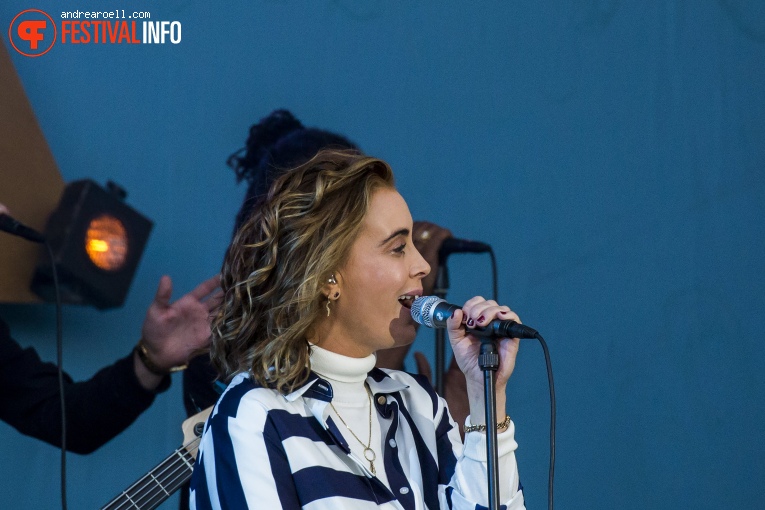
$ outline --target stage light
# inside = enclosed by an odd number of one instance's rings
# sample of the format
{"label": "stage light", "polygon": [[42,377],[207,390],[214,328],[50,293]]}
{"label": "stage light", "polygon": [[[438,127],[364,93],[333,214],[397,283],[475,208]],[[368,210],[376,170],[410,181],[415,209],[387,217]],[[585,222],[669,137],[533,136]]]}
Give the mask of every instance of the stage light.
{"label": "stage light", "polygon": [[115,271],[121,269],[126,263],[129,245],[126,229],[120,220],[113,216],[106,214],[93,219],[88,226],[85,239],[85,248],[89,258],[98,267],[107,271]]}
{"label": "stage light", "polygon": [[[116,307],[123,304],[153,223],[124,202],[126,195],[123,189],[111,182],[103,189],[91,180],[74,181],[66,187],[58,206],[50,216],[44,233],[52,249],[61,280],[62,296],[65,303],[91,305],[102,309]],[[31,287],[34,292],[47,301],[53,301],[52,273],[49,261],[41,261],[37,266]]]}

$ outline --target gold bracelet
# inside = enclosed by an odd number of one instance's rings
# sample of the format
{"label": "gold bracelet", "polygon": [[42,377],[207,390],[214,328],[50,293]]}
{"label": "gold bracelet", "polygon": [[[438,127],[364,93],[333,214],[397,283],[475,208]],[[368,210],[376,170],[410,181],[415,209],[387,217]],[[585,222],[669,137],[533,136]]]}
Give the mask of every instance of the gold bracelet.
{"label": "gold bracelet", "polygon": [[181,371],[186,369],[188,365],[186,364],[172,367],[168,369],[163,369],[158,366],[150,359],[148,350],[144,343],[143,337],[141,338],[134,349],[142,363],[144,364],[148,371],[155,375],[162,376],[175,372]]}
{"label": "gold bracelet", "polygon": [[[480,425],[470,425],[465,427],[465,433],[477,431],[484,432],[486,431],[486,424]],[[506,417],[503,421],[496,424],[496,429],[498,430],[506,428],[509,426],[511,420],[509,415],[506,415]]]}

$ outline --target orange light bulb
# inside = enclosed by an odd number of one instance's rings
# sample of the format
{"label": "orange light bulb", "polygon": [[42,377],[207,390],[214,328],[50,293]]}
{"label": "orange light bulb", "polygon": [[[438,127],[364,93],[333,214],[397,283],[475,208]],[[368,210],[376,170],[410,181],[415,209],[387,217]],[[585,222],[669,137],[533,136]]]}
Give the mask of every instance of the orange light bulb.
{"label": "orange light bulb", "polygon": [[124,266],[128,252],[128,242],[126,230],[122,222],[113,216],[103,215],[91,220],[86,233],[85,249],[91,262],[101,269],[108,271],[115,271]]}

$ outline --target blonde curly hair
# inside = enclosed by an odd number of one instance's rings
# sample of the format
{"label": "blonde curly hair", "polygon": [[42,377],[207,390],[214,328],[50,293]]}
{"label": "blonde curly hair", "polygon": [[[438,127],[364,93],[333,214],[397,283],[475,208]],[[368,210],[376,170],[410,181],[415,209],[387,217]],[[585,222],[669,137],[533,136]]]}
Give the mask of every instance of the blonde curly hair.
{"label": "blonde curly hair", "polygon": [[274,181],[266,198],[237,232],[227,252],[221,274],[221,285],[224,296],[213,322],[211,360],[225,382],[236,373],[248,370],[261,385],[274,388],[286,394],[304,384],[310,368],[308,338],[326,300],[322,290],[331,274],[342,267],[361,228],[374,192],[379,188],[394,188],[392,169],[384,161],[352,151],[323,150],[303,165],[288,171]]}

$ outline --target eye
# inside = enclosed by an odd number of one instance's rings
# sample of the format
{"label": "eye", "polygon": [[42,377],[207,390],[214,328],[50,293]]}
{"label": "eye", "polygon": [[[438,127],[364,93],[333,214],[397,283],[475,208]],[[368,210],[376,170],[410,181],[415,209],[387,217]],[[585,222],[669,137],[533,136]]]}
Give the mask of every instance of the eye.
{"label": "eye", "polygon": [[402,243],[402,244],[393,249],[392,251],[397,254],[405,254],[405,251],[406,243]]}

